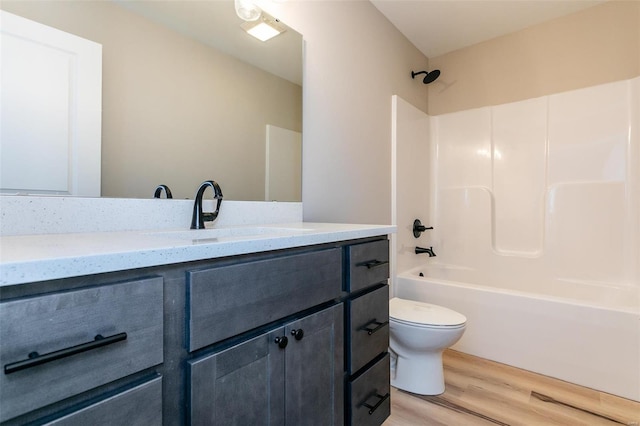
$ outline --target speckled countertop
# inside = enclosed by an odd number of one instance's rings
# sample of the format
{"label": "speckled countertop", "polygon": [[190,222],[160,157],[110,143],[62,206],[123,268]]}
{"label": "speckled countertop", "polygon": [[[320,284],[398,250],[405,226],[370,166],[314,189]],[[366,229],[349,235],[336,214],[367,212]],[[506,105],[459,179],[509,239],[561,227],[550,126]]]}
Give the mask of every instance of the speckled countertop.
{"label": "speckled countertop", "polygon": [[199,260],[355,239],[395,233],[396,226],[294,222],[290,223],[218,228],[194,231],[182,229],[175,230],[102,232],[4,236],[0,238],[0,286],[5,286],[54,279]]}

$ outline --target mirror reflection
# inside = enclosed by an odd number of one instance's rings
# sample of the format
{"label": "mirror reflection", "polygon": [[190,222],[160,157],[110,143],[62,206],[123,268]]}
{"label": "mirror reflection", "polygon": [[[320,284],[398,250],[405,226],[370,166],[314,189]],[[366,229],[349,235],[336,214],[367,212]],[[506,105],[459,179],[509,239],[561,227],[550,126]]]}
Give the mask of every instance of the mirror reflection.
{"label": "mirror reflection", "polygon": [[201,182],[214,178],[221,186],[226,200],[261,200],[300,201],[300,158],[302,122],[302,36],[284,25],[285,32],[264,43],[243,32],[232,1],[5,1],[0,4],[0,9],[102,44],[102,111],[101,196],[151,199],[158,184],[169,185],[174,198],[192,198]]}

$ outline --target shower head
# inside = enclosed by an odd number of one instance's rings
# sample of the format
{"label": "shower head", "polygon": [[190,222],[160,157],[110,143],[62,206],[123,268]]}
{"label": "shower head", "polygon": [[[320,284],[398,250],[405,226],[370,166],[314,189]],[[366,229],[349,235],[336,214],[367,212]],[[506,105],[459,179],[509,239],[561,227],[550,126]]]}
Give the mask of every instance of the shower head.
{"label": "shower head", "polygon": [[425,74],[423,81],[424,84],[428,84],[433,82],[434,81],[438,78],[440,74],[440,70],[436,69],[430,72],[426,71],[422,71],[416,72],[412,71],[411,75],[414,80],[416,76],[421,74]]}

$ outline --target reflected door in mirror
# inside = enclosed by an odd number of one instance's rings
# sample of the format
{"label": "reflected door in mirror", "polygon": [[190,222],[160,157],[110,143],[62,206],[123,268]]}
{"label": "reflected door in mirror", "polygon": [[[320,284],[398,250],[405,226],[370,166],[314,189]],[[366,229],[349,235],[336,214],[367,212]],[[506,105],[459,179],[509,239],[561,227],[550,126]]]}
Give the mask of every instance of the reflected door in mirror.
{"label": "reflected door in mirror", "polygon": [[270,125],[266,125],[266,154],[265,177],[265,201],[301,201],[302,158],[302,133]]}
{"label": "reflected door in mirror", "polygon": [[102,46],[96,43],[0,10],[1,16],[0,46],[2,90],[1,95],[1,165],[0,186],[2,193],[13,193],[100,196]]}

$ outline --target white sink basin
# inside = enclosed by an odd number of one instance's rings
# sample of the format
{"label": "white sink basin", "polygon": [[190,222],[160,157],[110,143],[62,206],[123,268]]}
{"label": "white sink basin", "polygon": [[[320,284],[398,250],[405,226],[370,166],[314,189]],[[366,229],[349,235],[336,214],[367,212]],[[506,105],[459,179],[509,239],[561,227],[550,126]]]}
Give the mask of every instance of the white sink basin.
{"label": "white sink basin", "polygon": [[267,236],[292,236],[314,231],[311,229],[261,226],[263,227],[245,227],[223,228],[218,228],[195,230],[185,230],[167,231],[149,232],[144,234],[156,237],[183,240],[199,241],[223,239],[243,239]]}

